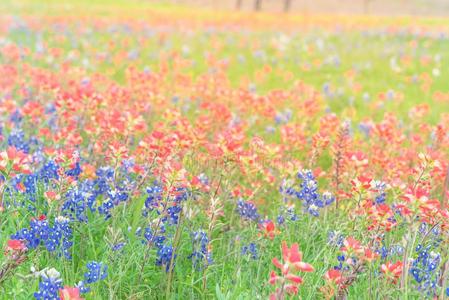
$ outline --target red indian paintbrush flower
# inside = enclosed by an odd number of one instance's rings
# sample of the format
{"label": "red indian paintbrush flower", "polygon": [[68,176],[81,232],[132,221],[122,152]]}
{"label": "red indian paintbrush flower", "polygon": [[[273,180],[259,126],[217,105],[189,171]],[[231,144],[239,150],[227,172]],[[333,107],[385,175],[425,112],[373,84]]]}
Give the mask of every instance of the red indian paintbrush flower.
{"label": "red indian paintbrush flower", "polygon": [[344,283],[345,282],[345,278],[340,270],[334,269],[330,269],[325,273],[324,277],[325,281],[325,285],[320,288],[321,293],[322,292],[325,299],[333,299],[337,294],[346,289],[346,287]]}
{"label": "red indian paintbrush flower", "polygon": [[297,294],[298,290],[298,285],[302,283],[303,279],[299,276],[292,273],[292,271],[313,272],[314,270],[313,266],[309,264],[302,261],[302,254],[299,250],[299,247],[297,243],[295,243],[289,248],[284,240],[282,243],[282,248],[283,264],[277,258],[273,258],[272,262],[275,266],[281,270],[281,275],[278,275],[275,271],[271,271],[270,276],[269,283],[273,285],[279,284],[281,287],[277,289],[275,293],[270,296],[270,299],[283,299],[285,293],[290,294]]}
{"label": "red indian paintbrush flower", "polygon": [[381,270],[385,275],[391,282],[396,283],[398,279],[401,275],[402,274],[403,264],[401,261],[397,261],[397,262],[393,264],[390,262],[385,263],[387,264],[382,264],[381,269]]}
{"label": "red indian paintbrush flower", "polygon": [[73,287],[64,287],[64,288],[59,290],[59,294],[61,299],[64,300],[83,300],[85,299],[80,297],[80,292],[79,288]]}
{"label": "red indian paintbrush flower", "polygon": [[293,266],[296,270],[304,272],[311,272],[315,269],[308,263],[302,262],[302,254],[299,250],[299,247],[297,243],[294,243],[289,249],[285,241],[282,244],[282,252],[283,256],[284,264],[281,264],[277,258],[273,258],[272,263],[281,270],[283,274],[288,274],[291,267]]}
{"label": "red indian paintbrush flower", "polygon": [[275,224],[270,219],[269,221],[259,224],[259,228],[263,231],[264,236],[268,237],[272,240],[276,234],[277,233]]}
{"label": "red indian paintbrush flower", "polygon": [[343,278],[341,271],[340,271],[336,269],[331,269],[327,271],[324,277],[326,281],[332,282],[336,284],[340,284],[342,282]]}
{"label": "red indian paintbrush flower", "polygon": [[31,174],[31,171],[29,167],[29,162],[30,160],[28,155],[22,151],[18,150],[14,147],[9,147],[7,150],[0,153],[0,171],[8,173],[9,177],[15,174]]}
{"label": "red indian paintbrush flower", "polygon": [[363,247],[362,247],[360,242],[355,239],[351,237],[347,237],[344,242],[344,246],[341,249],[341,250],[349,255],[356,254],[360,254],[364,252]]}
{"label": "red indian paintbrush flower", "polygon": [[9,251],[21,251],[26,250],[26,245],[20,240],[8,240],[7,243],[6,250]]}

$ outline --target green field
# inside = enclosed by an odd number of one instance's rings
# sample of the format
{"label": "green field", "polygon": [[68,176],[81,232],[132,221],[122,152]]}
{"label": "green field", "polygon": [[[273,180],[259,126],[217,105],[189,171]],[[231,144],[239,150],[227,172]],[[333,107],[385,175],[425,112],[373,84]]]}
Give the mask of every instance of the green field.
{"label": "green field", "polygon": [[[0,151],[4,151],[0,189],[0,245],[5,245],[5,255],[0,260],[0,299],[32,299],[43,278],[29,270],[57,269],[65,286],[76,286],[84,277],[88,261],[101,261],[109,267],[106,278],[92,284],[90,292],[80,295],[86,299],[265,299],[276,290],[268,281],[274,257],[281,257],[281,242],[298,243],[304,261],[315,267],[312,273],[300,273],[303,280],[297,295],[286,295],[283,283],[276,299],[324,299],[325,273],[339,264],[336,256],[347,254],[342,269],[347,285],[336,285],[335,299],[447,299],[447,192],[449,97],[449,19],[437,18],[315,15],[218,11],[133,0],[22,1],[2,0],[0,8]],[[42,233],[36,247],[31,240],[12,236],[42,214],[53,225],[60,216],[68,219],[70,231],[70,260],[50,248]],[[339,201],[319,209],[298,196],[282,194],[279,189],[292,180],[294,189],[304,188],[295,174],[303,168],[312,168],[320,196],[328,189]],[[419,259],[418,244],[439,255],[436,269],[423,271],[432,287],[422,287],[409,271]],[[346,253],[339,243],[328,242],[331,232],[354,238],[377,256],[373,261]],[[19,163],[30,166],[32,173],[17,171],[5,151],[13,146],[33,158]],[[411,261],[396,280],[387,277],[381,266],[393,261]],[[175,250],[168,263],[155,264],[162,254],[155,244],[155,235],[165,236],[164,245]],[[23,261],[17,262],[6,245],[9,239],[27,242]],[[198,243],[194,234],[202,229],[206,237],[198,265],[191,260]],[[48,161],[56,161],[60,175],[47,181],[42,174]],[[238,205],[240,200],[257,210],[257,217],[247,218]],[[73,175],[75,156],[66,159],[64,152],[76,151],[81,174]],[[155,205],[146,188],[163,186]],[[271,219],[277,226],[272,240],[263,227]],[[403,249],[382,257],[382,249]],[[252,243],[258,252],[253,258],[247,247]],[[386,183],[385,194],[377,185],[376,179]],[[101,173],[107,165],[113,171],[110,177]],[[145,236],[146,228],[157,232],[152,238]],[[356,183],[370,177],[368,188]],[[125,200],[116,200],[116,195],[126,195]],[[179,212],[168,211],[172,204]],[[57,193],[54,200],[46,192]],[[187,199],[175,200],[180,193]],[[317,209],[319,217],[309,211]]]}

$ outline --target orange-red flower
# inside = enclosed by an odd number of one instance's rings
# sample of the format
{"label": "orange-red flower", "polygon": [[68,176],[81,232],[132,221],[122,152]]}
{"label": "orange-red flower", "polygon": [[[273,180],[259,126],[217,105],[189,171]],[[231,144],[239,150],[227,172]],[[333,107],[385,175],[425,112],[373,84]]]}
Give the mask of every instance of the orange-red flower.
{"label": "orange-red flower", "polygon": [[381,269],[381,270],[385,275],[391,282],[396,283],[398,278],[401,276],[403,268],[403,264],[401,261],[397,261],[397,262],[393,264],[390,262],[385,263],[387,264],[382,264]]}
{"label": "orange-red flower", "polygon": [[261,224],[259,224],[259,228],[264,231],[263,232],[264,236],[268,237],[271,239],[273,239],[276,234],[277,233],[275,223],[270,220],[271,221],[264,222]]}

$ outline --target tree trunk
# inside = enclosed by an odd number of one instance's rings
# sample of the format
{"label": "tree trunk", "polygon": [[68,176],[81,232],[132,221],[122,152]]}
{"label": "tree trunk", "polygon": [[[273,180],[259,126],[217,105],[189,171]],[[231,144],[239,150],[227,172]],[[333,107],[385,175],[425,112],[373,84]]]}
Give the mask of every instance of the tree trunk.
{"label": "tree trunk", "polygon": [[236,3],[235,9],[236,8],[238,10],[240,10],[242,6],[243,0],[237,0]]}
{"label": "tree trunk", "polygon": [[289,12],[291,5],[291,0],[284,0],[284,12]]}
{"label": "tree trunk", "polygon": [[363,13],[365,14],[369,14],[370,10],[370,4],[371,0],[363,0]]}
{"label": "tree trunk", "polygon": [[262,0],[255,0],[254,6],[254,10],[256,11],[260,11],[262,6]]}

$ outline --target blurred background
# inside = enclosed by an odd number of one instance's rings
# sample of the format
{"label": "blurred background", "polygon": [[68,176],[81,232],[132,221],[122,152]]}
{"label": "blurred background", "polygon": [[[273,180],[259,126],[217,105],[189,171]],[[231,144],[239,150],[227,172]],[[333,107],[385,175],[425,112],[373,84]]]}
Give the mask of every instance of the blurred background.
{"label": "blurred background", "polygon": [[272,11],[288,11],[318,13],[360,14],[399,15],[422,15],[449,16],[449,0],[176,0],[154,1],[149,2],[164,2],[185,5],[193,5],[218,9],[232,9],[249,10]]}
{"label": "blurred background", "polygon": [[155,8],[166,10],[195,7],[222,12],[229,11],[239,11],[250,12],[254,11],[265,12],[289,12],[293,14],[327,14],[350,15],[397,16],[449,17],[449,0],[46,0],[42,1],[36,0],[0,0],[0,16],[28,12],[43,14],[52,11],[62,9],[69,10],[74,7],[89,8],[86,13],[102,11],[114,12],[113,7],[119,7],[125,11],[133,10],[137,12]]}

